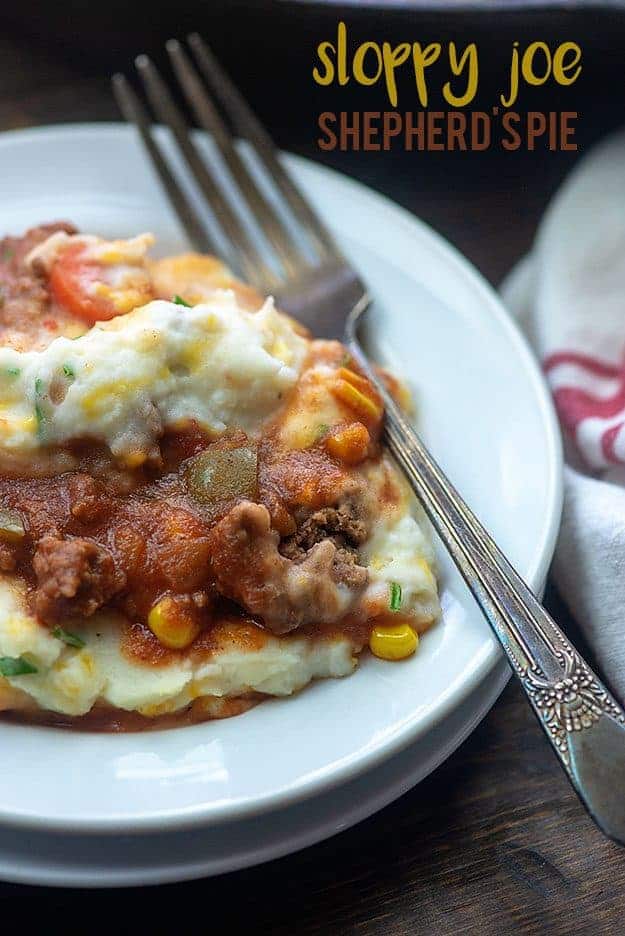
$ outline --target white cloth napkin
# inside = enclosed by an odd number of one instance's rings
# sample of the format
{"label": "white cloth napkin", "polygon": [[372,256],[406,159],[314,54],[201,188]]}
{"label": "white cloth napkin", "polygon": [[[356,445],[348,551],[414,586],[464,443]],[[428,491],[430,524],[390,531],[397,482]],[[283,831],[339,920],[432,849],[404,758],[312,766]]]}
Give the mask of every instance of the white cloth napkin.
{"label": "white cloth napkin", "polygon": [[586,637],[614,691],[625,701],[625,132],[597,146],[579,164],[554,198],[541,224],[532,253],[515,268],[502,286],[504,301],[519,320],[542,363],[554,397],[563,433],[566,457],[563,519],[552,569],[558,587]]}

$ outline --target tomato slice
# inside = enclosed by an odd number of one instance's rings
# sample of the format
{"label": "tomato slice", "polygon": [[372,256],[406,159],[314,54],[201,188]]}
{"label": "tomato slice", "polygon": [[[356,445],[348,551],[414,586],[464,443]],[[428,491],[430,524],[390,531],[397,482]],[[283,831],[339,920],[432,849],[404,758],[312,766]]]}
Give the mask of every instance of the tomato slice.
{"label": "tomato slice", "polygon": [[121,313],[114,302],[106,296],[99,296],[94,288],[103,278],[103,269],[101,263],[85,254],[85,246],[79,243],[68,247],[60,255],[52,267],[50,274],[50,286],[52,294],[58,303],[70,312],[92,324],[97,321],[110,319]]}

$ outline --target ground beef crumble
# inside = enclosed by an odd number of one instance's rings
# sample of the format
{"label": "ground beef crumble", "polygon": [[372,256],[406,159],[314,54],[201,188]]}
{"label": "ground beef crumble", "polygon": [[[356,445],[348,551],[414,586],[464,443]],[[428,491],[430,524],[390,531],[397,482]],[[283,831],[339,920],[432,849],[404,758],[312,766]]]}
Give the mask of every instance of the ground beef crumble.
{"label": "ground beef crumble", "polygon": [[39,541],[33,560],[33,567],[37,580],[37,587],[32,598],[36,615],[49,622],[58,620],[67,614],[90,616],[125,586],[125,575],[117,569],[113,558],[107,549],[88,540],[77,537],[61,539],[47,535]]}
{"label": "ground beef crumble", "polygon": [[357,516],[354,508],[349,502],[335,507],[326,507],[316,511],[301,522],[296,532],[282,541],[280,551],[285,557],[297,562],[303,560],[314,545],[327,538],[337,547],[333,567],[333,578],[351,588],[361,588],[366,584],[367,576],[366,569],[358,565],[356,549],[367,540],[368,533],[367,524]]}

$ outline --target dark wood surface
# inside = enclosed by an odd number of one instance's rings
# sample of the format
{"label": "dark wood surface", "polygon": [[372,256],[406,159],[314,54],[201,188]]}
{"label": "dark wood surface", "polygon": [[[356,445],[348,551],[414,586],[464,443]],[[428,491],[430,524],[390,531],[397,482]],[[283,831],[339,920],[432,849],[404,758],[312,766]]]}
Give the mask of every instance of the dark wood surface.
{"label": "dark wood surface", "polygon": [[[517,687],[510,683],[495,707],[461,748],[425,782],[376,816],[318,846],[264,866],[205,881],[153,889],[110,892],[53,891],[0,884],[2,919],[18,921],[25,932],[40,910],[51,930],[59,933],[71,919],[80,932],[95,931],[96,921],[112,917],[118,932],[135,931],[134,914],[140,912],[142,929],[159,933],[192,926],[206,931],[287,934],[403,934],[620,933],[624,930],[625,853],[602,836],[585,815],[556,764]],[[471,154],[464,156],[393,154],[337,154],[324,160],[387,193],[449,237],[495,285],[528,247],[549,197],[576,160],[578,154]],[[6,28],[0,33],[0,129],[69,120],[117,119],[106,78],[112,69],[128,65],[128,49],[143,49],[139,35],[127,35],[108,45],[82,33],[73,19],[52,35],[46,20],[32,19],[28,3],[0,16]],[[287,68],[293,69],[295,92],[285,93],[267,50],[287,43],[285,17],[265,33],[262,56],[256,27],[237,33],[223,9],[208,20],[213,41],[282,144],[318,159],[313,117],[320,108],[312,90],[304,96],[313,45],[327,30],[329,20],[314,18],[288,32]],[[502,24],[498,37],[509,39],[521,30],[587,42],[586,72],[573,108],[581,112],[580,140],[586,146],[625,118],[622,68],[625,30],[623,22],[598,13],[590,17],[544,19],[528,25],[517,19]],[[577,639],[576,628],[552,587],[547,598],[552,612]],[[486,42],[488,23],[435,22],[437,33],[474,28]],[[430,21],[404,20],[397,28],[423,34],[433,27]],[[146,24],[148,46],[162,39],[156,28]]]}

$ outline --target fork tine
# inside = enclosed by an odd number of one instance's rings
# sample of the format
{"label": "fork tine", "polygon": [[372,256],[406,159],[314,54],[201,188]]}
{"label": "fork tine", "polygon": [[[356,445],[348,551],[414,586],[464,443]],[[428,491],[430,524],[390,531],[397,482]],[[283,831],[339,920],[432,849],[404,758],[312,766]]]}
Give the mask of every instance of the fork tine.
{"label": "fork tine", "polygon": [[233,250],[237,253],[240,267],[246,278],[265,292],[277,284],[275,277],[252,242],[213,178],[190,136],[186,122],[158,71],[147,55],[141,55],[134,61],[151,105],[158,119],[171,130],[187,164],[218,222],[226,235]]}
{"label": "fork tine", "polygon": [[184,94],[200,126],[212,134],[230,172],[248,203],[259,224],[278,255],[286,273],[294,276],[302,266],[308,266],[306,257],[299,251],[281,220],[264,196],[235,148],[229,131],[210,98],[197,72],[181,44],[173,38],[166,43],[166,48]]}
{"label": "fork tine", "polygon": [[215,253],[215,247],[210,237],[172,173],[159,148],[150,130],[151,122],[145,109],[124,75],[116,73],[111,80],[115,97],[124,119],[135,126],[172,204],[188,235],[190,242],[197,251]]}
{"label": "fork tine", "polygon": [[322,257],[341,258],[340,252],[329,232],[278,160],[274,143],[245,100],[199,34],[193,32],[188,38],[189,45],[204,76],[209,83],[233,124],[236,133],[248,140],[252,145],[268,173],[289,205],[294,215]]}

